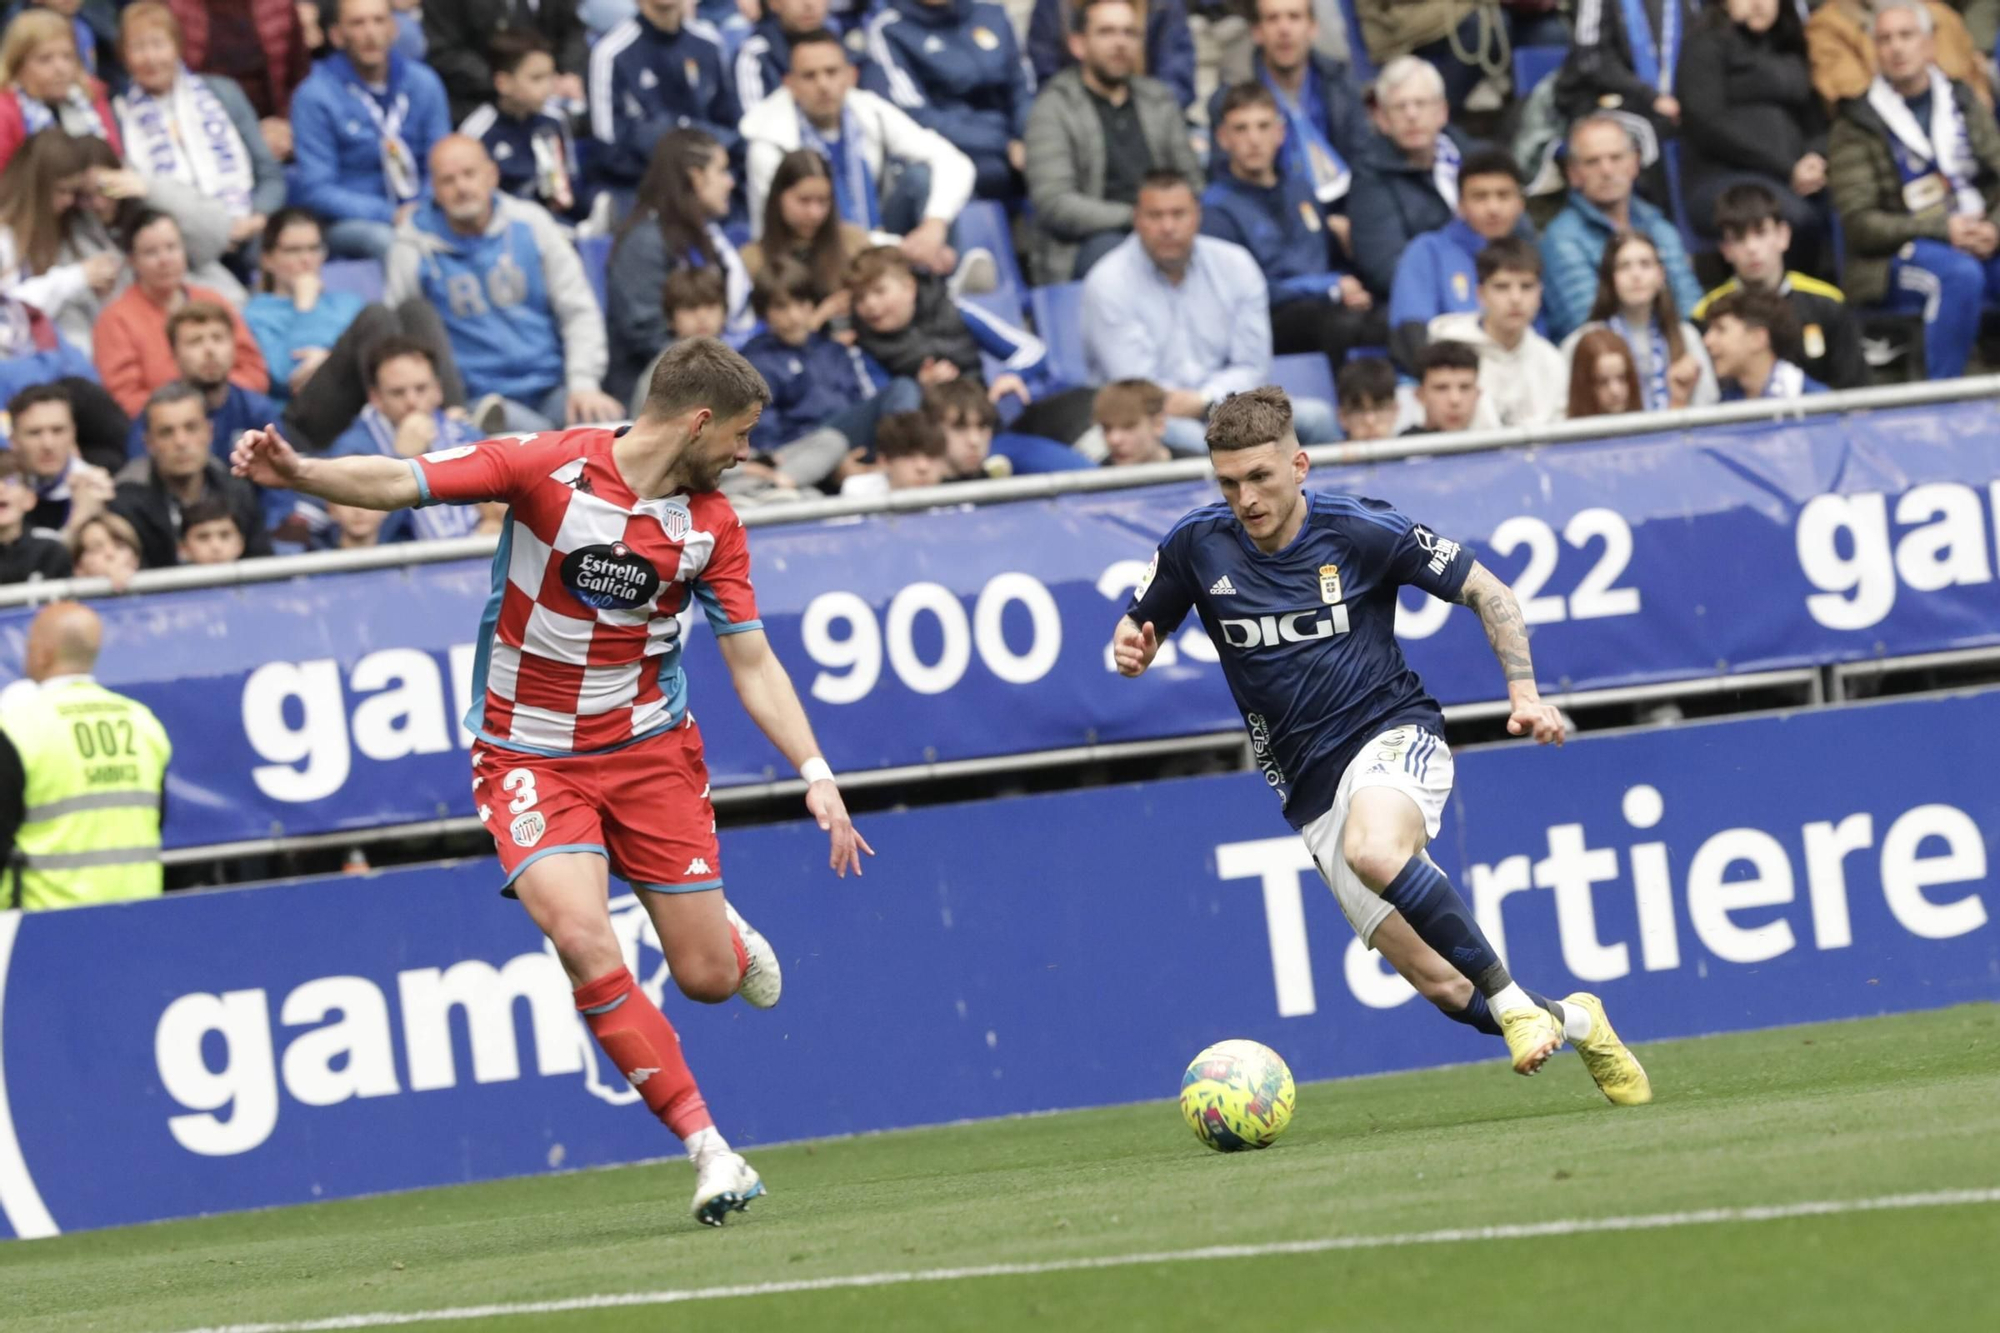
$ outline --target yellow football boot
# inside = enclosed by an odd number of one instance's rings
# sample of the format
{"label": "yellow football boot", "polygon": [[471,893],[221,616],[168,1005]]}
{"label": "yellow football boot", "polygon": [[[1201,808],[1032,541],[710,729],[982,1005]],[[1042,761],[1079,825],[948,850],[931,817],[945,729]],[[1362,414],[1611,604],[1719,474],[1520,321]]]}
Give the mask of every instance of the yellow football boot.
{"label": "yellow football boot", "polygon": [[1565,997],[1562,1004],[1579,1006],[1591,1016],[1591,1034],[1575,1045],[1601,1092],[1615,1105],[1632,1106],[1647,1104],[1653,1098],[1649,1078],[1638,1060],[1618,1037],[1609,1022],[1600,1000],[1592,994],[1578,992]]}
{"label": "yellow football boot", "polygon": [[1560,1049],[1564,1041],[1563,1027],[1554,1016],[1538,1006],[1531,1005],[1498,1015],[1502,1034],[1507,1043],[1515,1072],[1524,1075],[1534,1075]]}

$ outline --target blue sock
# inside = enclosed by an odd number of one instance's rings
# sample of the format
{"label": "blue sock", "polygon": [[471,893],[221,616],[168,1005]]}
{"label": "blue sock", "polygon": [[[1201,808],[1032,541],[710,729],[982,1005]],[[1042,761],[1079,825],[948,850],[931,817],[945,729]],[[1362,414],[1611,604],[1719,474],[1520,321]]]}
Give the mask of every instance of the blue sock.
{"label": "blue sock", "polygon": [[1412,857],[1382,892],[1382,897],[1399,911],[1415,932],[1456,970],[1472,982],[1481,996],[1492,996],[1513,983],[1510,974],[1478,926],[1469,907],[1441,871],[1421,856]]}
{"label": "blue sock", "polygon": [[1499,1024],[1492,1014],[1485,997],[1475,989],[1466,1007],[1458,1012],[1446,1011],[1446,1016],[1456,1022],[1462,1023],[1488,1035],[1497,1036],[1503,1035]]}

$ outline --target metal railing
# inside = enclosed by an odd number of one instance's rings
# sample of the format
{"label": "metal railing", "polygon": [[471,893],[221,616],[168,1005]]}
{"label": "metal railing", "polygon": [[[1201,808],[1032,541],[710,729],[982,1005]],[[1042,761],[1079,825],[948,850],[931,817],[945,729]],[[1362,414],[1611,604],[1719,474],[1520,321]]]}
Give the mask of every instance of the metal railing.
{"label": "metal railing", "polygon": [[[1407,437],[1354,444],[1320,445],[1307,451],[1314,465],[1354,465],[1627,437],[1651,436],[1733,424],[1794,421],[1825,414],[1901,408],[1936,403],[2000,398],[2000,374],[1939,382],[1886,386],[1774,401],[1760,400],[1659,412],[1597,417],[1547,426]],[[1042,474],[896,492],[881,497],[817,499],[749,506],[740,515],[747,527],[1052,498],[1059,495],[1126,489],[1209,477],[1207,459],[1191,458],[1156,464]],[[299,576],[411,566],[491,556],[498,540],[490,536],[439,541],[401,543],[359,551],[334,551],[240,561],[229,565],[173,568],[142,572],[131,581],[127,594],[280,581]],[[0,608],[116,594],[107,579],[85,578],[0,586]]]}

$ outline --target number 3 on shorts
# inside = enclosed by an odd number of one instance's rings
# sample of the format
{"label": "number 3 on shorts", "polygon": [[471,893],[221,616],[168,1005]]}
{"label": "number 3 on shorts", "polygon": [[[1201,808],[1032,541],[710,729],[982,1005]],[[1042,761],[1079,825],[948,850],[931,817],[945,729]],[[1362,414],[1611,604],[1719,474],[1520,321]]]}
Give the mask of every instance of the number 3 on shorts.
{"label": "number 3 on shorts", "polygon": [[516,768],[506,774],[502,783],[503,790],[516,793],[508,805],[512,814],[521,814],[535,805],[538,800],[535,775],[530,769]]}

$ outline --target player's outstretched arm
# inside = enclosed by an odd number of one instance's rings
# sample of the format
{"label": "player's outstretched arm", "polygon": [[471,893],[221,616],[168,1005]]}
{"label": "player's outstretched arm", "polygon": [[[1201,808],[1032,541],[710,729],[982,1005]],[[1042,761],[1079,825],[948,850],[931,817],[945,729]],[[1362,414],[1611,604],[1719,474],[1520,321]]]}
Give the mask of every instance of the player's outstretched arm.
{"label": "player's outstretched arm", "polygon": [[806,804],[821,828],[830,834],[830,866],[843,878],[849,869],[862,874],[861,854],[874,855],[873,849],[854,827],[789,677],[760,628],[719,636],[719,646],[744,709],[772,743],[807,778]]}
{"label": "player's outstretched arm", "polygon": [[1159,644],[1153,623],[1138,624],[1129,616],[1122,616],[1114,632],[1113,657],[1118,670],[1123,676],[1136,677],[1147,671],[1158,651]]}
{"label": "player's outstretched arm", "polygon": [[1512,590],[1475,561],[1461,588],[1458,600],[1476,612],[1505,676],[1512,709],[1507,728],[1512,735],[1532,734],[1537,743],[1562,745],[1566,727],[1558,709],[1540,701],[1523,614]]}
{"label": "player's outstretched arm", "polygon": [[290,490],[340,504],[385,511],[414,506],[422,498],[409,460],[359,456],[334,459],[302,456],[273,425],[243,433],[231,454],[231,472],[263,487]]}

